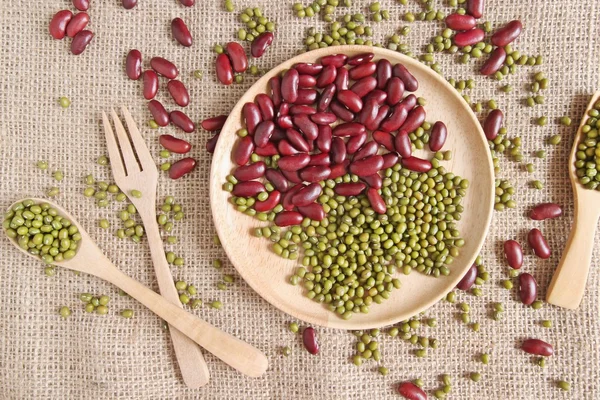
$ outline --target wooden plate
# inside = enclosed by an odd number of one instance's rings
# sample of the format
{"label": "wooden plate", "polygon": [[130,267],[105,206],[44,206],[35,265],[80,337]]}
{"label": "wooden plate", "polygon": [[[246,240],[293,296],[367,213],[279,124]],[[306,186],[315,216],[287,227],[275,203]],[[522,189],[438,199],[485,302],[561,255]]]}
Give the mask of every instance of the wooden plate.
{"label": "wooden plate", "polygon": [[[466,102],[443,78],[426,66],[417,61],[393,51],[366,46],[337,46],[311,51],[290,59],[268,72],[249,89],[234,107],[222,130],[213,158],[211,171],[210,198],[215,225],[222,244],[230,260],[247,283],[270,303],[281,310],[307,323],[343,329],[365,329],[385,326],[408,318],[430,307],[452,290],[476,258],[485,239],[491,219],[494,202],[494,181],[493,166],[488,146],[480,124]],[[256,94],[268,92],[268,79],[299,62],[314,62],[326,55],[341,53],[351,56],[364,52],[375,52],[375,60],[386,57],[392,64],[402,62],[419,81],[419,89],[415,94],[426,99],[427,121],[443,120],[448,129],[448,138],[443,150],[453,150],[453,159],[443,164],[448,170],[469,180],[471,184],[463,201],[464,211],[458,226],[466,243],[450,268],[450,276],[435,278],[414,271],[409,275],[395,273],[402,283],[402,287],[392,292],[390,298],[380,305],[372,304],[369,314],[355,314],[348,320],[343,320],[320,304],[304,297],[302,285],[294,286],[287,281],[300,262],[280,258],[271,249],[269,240],[252,236],[253,228],[267,224],[236,211],[228,199],[230,194],[221,188],[227,177],[232,172],[234,165],[231,159],[231,150],[238,138],[236,132],[242,125],[241,111],[244,104],[253,101]]]}

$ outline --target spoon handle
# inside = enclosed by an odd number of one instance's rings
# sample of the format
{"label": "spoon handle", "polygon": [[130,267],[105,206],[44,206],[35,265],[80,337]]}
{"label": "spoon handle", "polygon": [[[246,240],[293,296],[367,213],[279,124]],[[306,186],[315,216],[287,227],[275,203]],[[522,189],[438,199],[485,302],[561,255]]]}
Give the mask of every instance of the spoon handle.
{"label": "spoon handle", "polygon": [[251,377],[259,377],[265,372],[268,366],[268,361],[265,355],[252,346],[213,326],[207,322],[185,311],[114,267],[110,268],[104,262],[103,268],[98,268],[96,272],[103,271],[97,275],[110,282],[123,290],[178,330],[221,360],[242,373]]}
{"label": "spoon handle", "polygon": [[598,212],[593,204],[585,206],[576,202],[574,222],[560,262],[548,289],[546,299],[548,303],[570,309],[574,309],[579,306],[584,293],[594,245],[594,240],[598,219]]}

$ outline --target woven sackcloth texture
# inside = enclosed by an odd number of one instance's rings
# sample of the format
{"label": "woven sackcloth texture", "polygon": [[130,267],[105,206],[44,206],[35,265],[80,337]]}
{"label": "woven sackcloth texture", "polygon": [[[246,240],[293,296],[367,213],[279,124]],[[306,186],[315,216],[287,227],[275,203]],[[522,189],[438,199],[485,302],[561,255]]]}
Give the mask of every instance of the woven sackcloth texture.
{"label": "woven sackcloth texture", "polygon": [[[200,129],[189,135],[198,164],[194,173],[176,182],[161,174],[158,190],[159,199],[172,194],[185,209],[186,217],[174,230],[179,243],[167,247],[186,259],[185,267],[172,267],[174,277],[195,284],[205,306],[192,312],[267,353],[271,365],[265,376],[256,380],[244,377],[208,353],[204,353],[212,376],[208,387],[191,391],[182,383],[168,333],[162,328],[162,321],[130,298],[119,296],[117,289],[95,278],[58,269],[55,277],[45,276],[42,264],[15,250],[4,237],[0,243],[0,399],[374,399],[397,398],[396,383],[421,377],[431,398],[433,389],[441,387],[440,373],[453,377],[451,399],[600,399],[600,272],[600,253],[595,249],[585,298],[578,310],[568,311],[546,304],[539,310],[523,307],[514,290],[506,291],[498,283],[507,277],[500,244],[511,236],[526,244],[526,232],[535,225],[525,215],[533,204],[549,200],[563,205],[564,217],[539,223],[553,251],[549,261],[526,255],[526,269],[536,277],[543,298],[573,221],[573,200],[565,166],[577,123],[591,95],[598,87],[600,52],[600,3],[596,0],[549,1],[541,0],[487,0],[485,16],[496,27],[517,18],[523,21],[525,31],[514,46],[524,54],[545,56],[542,67],[522,67],[502,83],[475,73],[480,63],[459,64],[453,55],[436,55],[445,77],[459,79],[476,78],[476,88],[466,91],[474,102],[495,99],[505,114],[509,135],[522,137],[524,162],[516,163],[501,155],[501,178],[509,179],[516,186],[517,209],[496,213],[482,255],[491,277],[480,298],[460,292],[457,300],[470,303],[472,319],[482,324],[478,333],[459,321],[457,305],[442,301],[425,314],[438,319],[438,328],[419,327],[419,335],[437,338],[441,344],[424,358],[414,357],[415,345],[384,335],[380,338],[383,360],[390,373],[381,377],[373,360],[358,368],[350,362],[356,340],[350,332],[317,328],[322,352],[313,357],[303,349],[300,338],[285,328],[292,319],[263,300],[236,275],[236,284],[224,292],[215,288],[223,273],[236,274],[221,248],[213,242],[214,229],[207,195],[211,158],[203,149],[209,133]],[[128,105],[158,163],[158,132],[183,136],[174,126],[152,131],[146,123],[151,118],[141,93],[141,83],[128,80],[124,72],[124,57],[132,47],[143,52],[146,67],[151,56],[162,56],[176,63],[192,97],[187,112],[195,121],[228,112],[255,78],[247,74],[245,82],[227,87],[216,83],[212,45],[236,39],[239,9],[259,5],[267,17],[278,24],[274,44],[256,64],[266,70],[299,53],[308,27],[326,28],[320,17],[300,19],[293,14],[291,1],[235,1],[236,13],[226,13],[222,1],[201,1],[187,9],[174,0],[141,0],[134,10],[124,10],[118,0],[93,0],[89,12],[95,37],[82,56],[71,55],[68,41],[55,41],[48,35],[48,23],[55,12],[72,6],[70,0],[5,0],[0,7],[0,206],[4,209],[19,197],[43,196],[52,185],[61,188],[57,200],[84,225],[109,258],[124,272],[157,290],[148,246],[116,238],[118,203],[102,209],[82,194],[85,175],[91,173],[99,180],[112,181],[109,167],[96,165],[96,157],[107,153],[100,118],[101,112],[121,104]],[[412,31],[403,39],[416,54],[444,28],[440,22],[403,22],[403,13],[422,11],[420,2],[410,0],[408,5],[382,0],[382,8],[390,11],[391,19],[380,23],[371,22],[375,42],[387,43],[387,37],[406,24]],[[543,368],[518,348],[525,337],[541,337],[554,345],[556,353]],[[525,108],[526,88],[536,71],[544,71],[550,82],[543,105]],[[87,314],[78,296],[82,292],[110,295],[109,315]],[[170,20],[182,16],[196,40],[191,48],[183,48],[171,39]],[[337,7],[336,16],[365,11],[370,2],[355,1],[351,8]],[[502,302],[506,310],[501,321],[491,320],[492,302]],[[555,119],[568,114],[575,123],[569,128],[557,124]],[[556,147],[546,144],[547,138],[560,132],[564,140]],[[73,313],[66,321],[57,314],[60,306],[69,305]],[[571,383],[572,389],[565,393],[555,386],[561,378]],[[130,320],[118,316],[123,308],[133,308],[136,316]],[[65,95],[73,102],[69,109],[62,109],[56,100]],[[55,182],[50,173],[58,169],[65,171],[65,181]],[[549,125],[540,128],[531,121],[547,114]],[[545,182],[543,191],[529,188],[532,178]],[[537,172],[529,175],[522,169],[525,162],[534,162]],[[159,99],[173,109],[167,91],[161,87]],[[476,357],[483,352],[490,353],[490,365],[483,365]],[[549,153],[546,159],[533,158],[533,151],[544,148]],[[220,311],[205,304],[218,298],[225,304]],[[97,227],[101,217],[112,222],[109,231]],[[37,160],[48,160],[48,172],[36,169]],[[515,88],[507,95],[498,88],[507,81]],[[225,260],[222,271],[211,266],[215,257]],[[475,370],[483,377],[477,384],[467,378]],[[282,345],[293,348],[290,357],[280,355]],[[450,12],[446,1],[438,0],[435,7]],[[553,328],[542,328],[540,320],[553,320]],[[205,73],[201,80],[192,75],[197,68]]]}

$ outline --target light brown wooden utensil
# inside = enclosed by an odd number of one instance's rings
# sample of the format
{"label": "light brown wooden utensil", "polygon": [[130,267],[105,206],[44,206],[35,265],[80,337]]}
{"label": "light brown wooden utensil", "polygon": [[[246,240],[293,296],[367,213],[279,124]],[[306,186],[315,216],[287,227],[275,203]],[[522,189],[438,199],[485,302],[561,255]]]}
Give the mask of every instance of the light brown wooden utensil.
{"label": "light brown wooden utensil", "polygon": [[[251,377],[261,376],[266,370],[268,366],[268,361],[265,355],[252,346],[224,332],[205,321],[189,313],[120,271],[111,262],[102,252],[76,219],[65,210],[51,201],[33,198],[36,203],[47,203],[57,210],[60,215],[70,220],[78,229],[82,237],[77,253],[72,259],[53,263],[59,266],[99,277],[115,285],[137,300],[172,326],[195,342],[238,371]],[[10,242],[22,252],[39,260],[39,258],[22,249],[15,240],[11,238]]]}
{"label": "light brown wooden utensil", "polygon": [[[111,115],[115,126],[116,138],[106,113],[102,112],[104,128],[112,171],[116,183],[127,196],[137,209],[143,222],[161,295],[177,306],[182,307],[165,254],[156,218],[156,192],[158,177],[157,168],[142,136],[128,110],[122,106],[122,110],[129,133],[128,135],[115,111],[111,109]],[[200,349],[195,343],[176,329],[170,329],[171,337],[176,356],[184,382],[189,388],[197,388],[206,385],[209,380],[209,371]],[[137,198],[130,194],[133,189],[142,192],[142,198]]]}
{"label": "light brown wooden utensil", "polygon": [[[211,173],[210,196],[212,210],[218,235],[229,259],[249,285],[274,306],[295,317],[309,323],[344,329],[368,329],[388,325],[410,317],[430,307],[453,289],[476,258],[484,241],[491,221],[494,203],[494,174],[489,148],[480,124],[468,105],[456,90],[441,76],[422,63],[394,51],[368,46],[336,46],[310,51],[286,61],[269,71],[246,92],[233,109],[221,132],[213,157]],[[446,169],[469,180],[471,184],[463,201],[464,211],[458,225],[461,234],[465,240],[465,245],[450,267],[450,275],[437,278],[414,272],[409,275],[397,274],[402,283],[402,287],[392,292],[390,298],[380,305],[372,305],[368,314],[355,314],[348,320],[344,320],[328,310],[325,306],[309,299],[303,293],[303,285],[294,286],[288,283],[296,268],[302,264],[297,260],[286,260],[274,254],[267,239],[255,237],[251,231],[266,224],[235,210],[229,200],[230,194],[222,189],[222,185],[235,166],[231,158],[231,152],[238,138],[235,132],[242,127],[241,109],[246,102],[253,101],[257,93],[269,93],[268,79],[297,63],[314,62],[326,55],[342,53],[350,56],[373,51],[375,60],[386,58],[393,63],[402,62],[419,81],[419,88],[415,94],[426,99],[427,122],[443,121],[448,126],[448,138],[443,150],[452,150],[453,159],[442,163]],[[431,158],[431,153],[416,151],[416,155]]]}
{"label": "light brown wooden utensil", "polygon": [[548,303],[571,309],[577,308],[580,304],[584,293],[593,250],[595,233],[600,215],[600,191],[587,189],[579,182],[575,167],[577,148],[584,134],[581,129],[589,117],[587,113],[600,98],[600,90],[594,94],[589,103],[576,135],[569,160],[568,168],[574,196],[574,220],[570,235],[564,250],[559,264],[548,289],[546,299]]}

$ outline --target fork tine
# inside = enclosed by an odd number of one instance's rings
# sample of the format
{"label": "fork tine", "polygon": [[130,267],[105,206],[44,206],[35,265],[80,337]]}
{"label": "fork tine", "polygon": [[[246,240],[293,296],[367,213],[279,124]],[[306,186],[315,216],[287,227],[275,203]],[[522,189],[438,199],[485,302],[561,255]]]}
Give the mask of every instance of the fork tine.
{"label": "fork tine", "polygon": [[153,159],[144,140],[139,131],[136,124],[128,110],[125,106],[122,106],[121,109],[125,118],[125,121],[128,128],[129,133],[132,139],[133,145],[134,147],[143,170],[149,170],[156,169]]}
{"label": "fork tine", "polygon": [[126,169],[126,173],[128,176],[134,174],[132,173],[140,172],[140,168],[137,161],[126,131],[121,122],[121,121],[115,111],[111,108],[111,114],[114,122],[118,140],[121,150]]}
{"label": "fork tine", "polygon": [[111,167],[115,181],[119,184],[119,180],[125,178],[125,172],[121,156],[113,131],[109,120],[105,112],[103,110],[102,115],[103,123],[108,152],[109,154]]}

